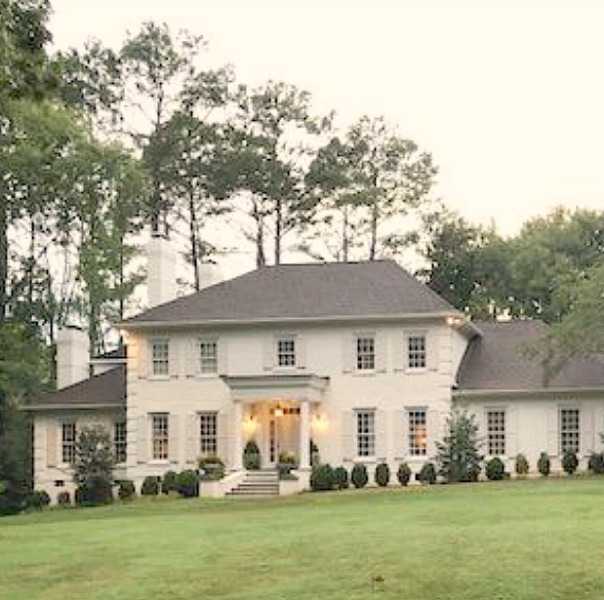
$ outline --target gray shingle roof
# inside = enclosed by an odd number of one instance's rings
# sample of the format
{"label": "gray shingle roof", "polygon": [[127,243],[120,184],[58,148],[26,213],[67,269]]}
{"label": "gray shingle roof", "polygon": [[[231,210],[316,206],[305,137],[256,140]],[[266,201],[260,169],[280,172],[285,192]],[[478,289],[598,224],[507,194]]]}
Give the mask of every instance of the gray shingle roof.
{"label": "gray shingle roof", "polygon": [[375,261],[352,263],[314,263],[265,267],[149,310],[125,322],[124,326],[157,323],[177,324],[182,323],[273,321],[284,320],[337,318],[371,316],[389,316],[409,314],[457,313],[456,309],[393,261]]}
{"label": "gray shingle roof", "polygon": [[538,359],[529,359],[522,348],[528,343],[537,341],[547,333],[547,325],[538,321],[507,321],[505,322],[474,322],[483,335],[472,340],[467,349],[458,372],[458,388],[460,392],[481,390],[488,391],[518,390],[527,391],[537,391],[586,388],[604,388],[604,364],[595,358],[577,359],[568,363],[565,368],[549,381],[545,382],[543,368]]}
{"label": "gray shingle roof", "polygon": [[60,409],[114,407],[119,408],[126,408],[126,366],[122,365],[83,381],[56,391],[45,393],[39,396],[35,402],[28,406],[28,410],[45,410]]}

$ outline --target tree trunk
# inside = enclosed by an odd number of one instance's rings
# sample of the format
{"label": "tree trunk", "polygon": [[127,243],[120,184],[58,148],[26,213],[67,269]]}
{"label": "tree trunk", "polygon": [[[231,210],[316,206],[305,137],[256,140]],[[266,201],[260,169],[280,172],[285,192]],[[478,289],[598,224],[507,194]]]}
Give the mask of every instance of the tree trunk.
{"label": "tree trunk", "polygon": [[278,199],[276,203],[276,217],[274,242],[275,248],[275,265],[279,265],[281,260],[281,239],[283,234],[282,231],[282,200]]}
{"label": "tree trunk", "polygon": [[342,262],[348,262],[349,254],[349,239],[348,235],[349,221],[348,208],[344,206],[343,214],[342,237]]}
{"label": "tree trunk", "polygon": [[197,293],[201,288],[198,249],[199,249],[197,227],[197,213],[194,200],[194,192],[191,185],[189,188],[189,227],[190,225],[189,241],[191,249],[191,260],[194,276],[194,288]]}
{"label": "tree trunk", "polygon": [[374,261],[376,257],[377,241],[377,235],[378,213],[378,208],[376,204],[372,207],[371,224],[370,239],[369,260]]}
{"label": "tree trunk", "polygon": [[264,216],[258,205],[258,201],[255,197],[252,201],[252,215],[256,223],[256,233],[255,237],[256,249],[256,268],[263,268],[266,264],[266,260],[264,250]]}
{"label": "tree trunk", "polygon": [[7,303],[7,291],[8,269],[8,242],[7,238],[8,232],[8,208],[4,190],[4,185],[0,177],[0,199],[3,203],[0,207],[0,331],[4,325]]}

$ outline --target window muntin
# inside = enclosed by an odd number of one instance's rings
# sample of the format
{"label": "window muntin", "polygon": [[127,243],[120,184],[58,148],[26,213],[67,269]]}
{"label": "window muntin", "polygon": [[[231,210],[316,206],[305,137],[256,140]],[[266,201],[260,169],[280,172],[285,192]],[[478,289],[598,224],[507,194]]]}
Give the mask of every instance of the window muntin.
{"label": "window muntin", "polygon": [[153,460],[167,460],[169,457],[169,415],[164,413],[152,415],[152,456]]}
{"label": "window muntin", "polygon": [[217,413],[213,412],[199,413],[200,453],[205,456],[217,454]]}
{"label": "window muntin", "polygon": [[115,458],[117,463],[125,463],[127,456],[127,436],[126,421],[121,421],[114,424],[114,450]]}
{"label": "window muntin", "polygon": [[281,338],[277,340],[276,348],[277,352],[277,365],[280,367],[294,367],[296,364],[296,345],[295,338],[291,337]]}
{"label": "window muntin", "polygon": [[559,413],[560,449],[560,454],[571,452],[579,453],[580,445],[580,409],[568,409],[560,409]]}
{"label": "window muntin", "polygon": [[161,339],[161,340],[152,340],[152,371],[153,375],[163,376],[169,374],[169,344],[168,340]]}
{"label": "window muntin", "polygon": [[358,371],[371,370],[375,370],[375,338],[372,336],[358,336],[356,339],[356,367]]}
{"label": "window muntin", "polygon": [[425,335],[412,335],[407,338],[407,363],[409,369],[421,369],[426,368],[426,339]]}
{"label": "window muntin", "polygon": [[415,456],[425,456],[427,453],[427,415],[426,410],[420,409],[408,411],[408,442],[409,454]]}
{"label": "window muntin", "polygon": [[487,428],[487,451],[490,456],[504,456],[506,453],[506,414],[504,410],[490,410],[486,412]]}
{"label": "window muntin", "polygon": [[76,430],[76,426],[75,422],[64,422],[62,425],[62,461],[65,463],[72,464],[75,460]]}
{"label": "window muntin", "polygon": [[218,367],[217,342],[214,340],[199,340],[200,373],[204,374],[213,373],[217,373]]}
{"label": "window muntin", "polygon": [[374,456],[375,454],[375,411],[371,410],[362,410],[356,412],[357,432],[357,456],[361,457]]}

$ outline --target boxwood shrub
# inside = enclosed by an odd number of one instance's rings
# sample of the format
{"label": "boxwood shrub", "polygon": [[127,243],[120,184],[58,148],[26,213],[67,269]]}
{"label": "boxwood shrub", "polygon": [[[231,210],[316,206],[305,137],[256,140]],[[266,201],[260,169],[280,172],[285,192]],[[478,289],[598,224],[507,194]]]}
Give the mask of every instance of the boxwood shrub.
{"label": "boxwood shrub", "polygon": [[368,482],[368,474],[367,469],[365,465],[361,463],[356,463],[353,467],[351,474],[351,480],[354,486],[358,489],[362,488],[366,486]]}
{"label": "boxwood shrub", "polygon": [[435,465],[431,462],[426,462],[422,467],[418,475],[418,480],[423,484],[427,484],[431,485],[436,483],[437,476],[436,471]]}
{"label": "boxwood shrub", "polygon": [[487,462],[485,470],[486,477],[490,480],[503,480],[505,473],[505,466],[502,460],[498,457],[494,457]]}
{"label": "boxwood shrub", "polygon": [[588,469],[593,473],[597,475],[604,474],[604,453],[600,453],[592,452],[589,457],[588,464]]}
{"label": "boxwood shrub", "polygon": [[46,491],[42,490],[34,490],[29,496],[27,503],[29,507],[39,510],[41,510],[46,507],[50,504],[50,496]]}
{"label": "boxwood shrub", "polygon": [[124,501],[132,499],[136,496],[136,490],[133,481],[126,479],[119,481],[118,495],[119,499]]}
{"label": "boxwood shrub", "polygon": [[146,496],[151,496],[159,494],[159,477],[155,476],[146,476],[142,483],[141,490],[141,495]]}
{"label": "boxwood shrub", "polygon": [[551,462],[549,457],[546,452],[542,452],[538,460],[537,467],[539,472],[542,476],[546,477],[550,474],[551,466]]}
{"label": "boxwood shrub", "polygon": [[527,475],[529,471],[529,462],[524,454],[521,453],[516,456],[515,463],[515,471],[518,476],[523,477]]}
{"label": "boxwood shrub", "polygon": [[166,495],[172,492],[177,492],[177,473],[172,470],[167,470],[163,475],[161,481],[161,492]]}
{"label": "boxwood shrub", "polygon": [[84,484],[83,484],[76,489],[75,499],[77,504],[88,505],[92,506],[112,503],[114,499],[113,496],[113,482],[109,480],[104,476],[100,475],[96,475],[88,477]]}
{"label": "boxwood shrub", "polygon": [[390,471],[389,467],[387,463],[381,463],[376,466],[374,477],[376,484],[381,487],[385,487],[389,484],[390,480]]}
{"label": "boxwood shrub", "polygon": [[333,489],[335,482],[335,478],[334,469],[328,464],[320,464],[312,468],[310,482],[311,489],[314,491],[327,491]]}
{"label": "boxwood shrub", "polygon": [[341,466],[335,468],[333,472],[334,478],[334,483],[336,488],[340,490],[345,489],[349,487],[349,476],[348,472],[345,467]]}
{"label": "boxwood shrub", "polygon": [[397,478],[399,482],[403,486],[407,486],[411,478],[412,473],[411,469],[407,463],[404,462],[399,465],[397,472]]}
{"label": "boxwood shrub", "polygon": [[186,498],[189,498],[199,496],[199,477],[195,470],[185,470],[177,475],[177,490],[180,495]]}
{"label": "boxwood shrub", "polygon": [[563,470],[569,475],[573,475],[577,470],[579,461],[575,452],[571,451],[566,451],[563,456],[562,463]]}

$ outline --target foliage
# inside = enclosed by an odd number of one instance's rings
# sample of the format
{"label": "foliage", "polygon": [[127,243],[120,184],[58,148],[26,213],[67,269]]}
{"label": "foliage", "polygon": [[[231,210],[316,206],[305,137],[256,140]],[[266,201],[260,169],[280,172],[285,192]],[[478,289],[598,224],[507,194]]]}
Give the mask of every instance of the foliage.
{"label": "foliage", "polygon": [[186,498],[190,498],[199,496],[199,477],[194,470],[184,470],[177,475],[177,490],[180,495]]}
{"label": "foliage", "polygon": [[456,411],[447,419],[445,436],[442,442],[437,442],[437,455],[436,460],[438,467],[438,472],[448,483],[471,481],[476,478],[482,456],[479,452],[481,445],[478,435],[478,426],[474,415],[463,411]]}
{"label": "foliage", "polygon": [[28,507],[35,509],[40,510],[48,506],[51,501],[50,497],[46,491],[35,490],[28,496],[27,503]]}
{"label": "foliage", "polygon": [[312,468],[310,479],[310,486],[313,491],[327,491],[333,489],[335,482],[334,469],[328,464],[320,464]]}
{"label": "foliage", "polygon": [[160,488],[160,478],[157,476],[146,476],[143,481],[141,488],[141,495],[146,496],[154,496],[159,494]]}
{"label": "foliage", "polygon": [[562,466],[564,471],[569,475],[573,475],[576,471],[579,463],[578,458],[576,453],[572,451],[568,451],[564,453],[562,460]]}
{"label": "foliage", "polygon": [[134,499],[136,496],[136,489],[133,481],[128,479],[124,479],[119,481],[118,494],[120,500],[124,501]]}
{"label": "foliage", "polygon": [[74,483],[79,486],[86,486],[91,478],[95,478],[95,482],[102,478],[110,484],[113,480],[113,471],[115,464],[111,435],[103,425],[89,425],[81,428],[78,432],[75,444],[75,459],[72,466]]}
{"label": "foliage", "polygon": [[65,490],[60,492],[57,496],[57,504],[60,506],[70,506],[71,504],[71,496],[69,492]]}
{"label": "foliage", "polygon": [[486,462],[485,472],[487,479],[496,481],[504,478],[505,474],[505,466],[502,460],[498,457],[494,457]]}
{"label": "foliage", "polygon": [[294,454],[287,452],[280,452],[278,458],[278,471],[281,478],[285,477],[289,475],[293,469],[297,468],[297,460]]}
{"label": "foliage", "polygon": [[397,472],[397,479],[402,486],[407,486],[411,478],[412,473],[411,469],[407,463],[404,462],[399,465]]}
{"label": "foliage", "polygon": [[388,485],[390,481],[390,469],[387,463],[381,463],[376,466],[374,477],[375,475],[375,481],[380,487],[384,487]]}
{"label": "foliage", "polygon": [[417,477],[419,481],[423,484],[427,484],[431,485],[436,483],[437,477],[436,469],[435,465],[431,462],[426,462],[422,467],[419,472]]}
{"label": "foliage", "polygon": [[244,468],[248,470],[259,470],[261,466],[261,459],[260,450],[257,444],[254,440],[249,440],[246,445],[243,452],[243,460]]}
{"label": "foliage", "polygon": [[164,473],[161,480],[161,490],[162,494],[168,494],[171,492],[177,492],[177,472],[170,470]]}
{"label": "foliage", "polygon": [[309,452],[311,467],[320,464],[320,455],[318,447],[312,438],[310,439],[309,446]]}
{"label": "foliage", "polygon": [[600,475],[604,474],[604,453],[592,452],[589,457],[588,462],[588,468],[593,474]]}
{"label": "foliage", "polygon": [[359,489],[365,487],[368,482],[368,474],[367,469],[365,465],[361,463],[356,463],[353,467],[351,473],[351,481],[355,488]]}
{"label": "foliage", "polygon": [[76,489],[75,498],[76,504],[91,505],[95,505],[108,504],[113,502],[113,495],[112,482],[102,475],[90,475]]}
{"label": "foliage", "polygon": [[349,475],[347,469],[342,466],[334,468],[333,473],[334,484],[337,490],[346,489],[349,487]]}
{"label": "foliage", "polygon": [[537,464],[537,468],[539,472],[542,476],[546,477],[550,474],[551,466],[551,462],[549,457],[546,452],[542,452],[539,457]]}
{"label": "foliage", "polygon": [[526,476],[530,469],[528,460],[524,454],[521,453],[516,456],[515,463],[515,470],[518,476]]}
{"label": "foliage", "polygon": [[225,475],[225,463],[218,456],[207,456],[205,457],[201,457],[198,461],[198,467],[201,472],[204,479],[213,480],[221,480]]}

